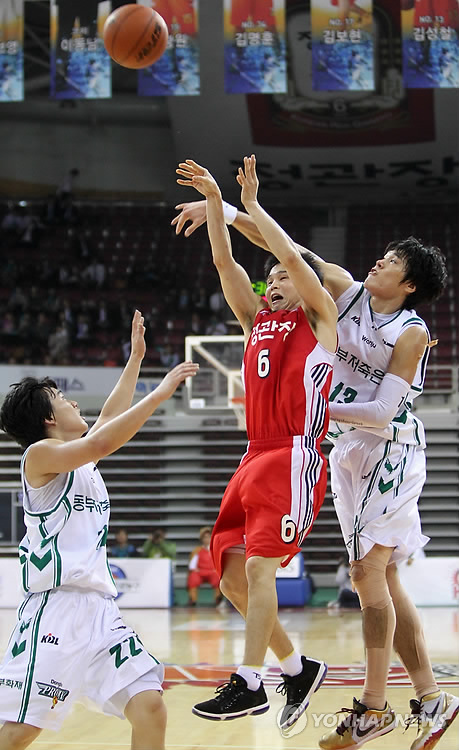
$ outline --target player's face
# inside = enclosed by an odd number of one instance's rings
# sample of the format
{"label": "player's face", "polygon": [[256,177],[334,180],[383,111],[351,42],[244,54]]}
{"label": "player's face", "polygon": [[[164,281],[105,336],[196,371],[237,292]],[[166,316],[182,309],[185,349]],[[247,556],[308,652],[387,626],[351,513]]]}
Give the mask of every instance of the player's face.
{"label": "player's face", "polygon": [[72,439],[80,437],[87,431],[88,426],[85,420],[81,417],[79,408],[77,402],[66,399],[64,395],[60,390],[52,389],[53,393],[52,402],[52,407],[54,418],[54,422],[60,433],[68,439]]}
{"label": "player's face", "polygon": [[286,271],[281,264],[276,264],[271,270],[267,278],[266,298],[272,311],[283,310],[291,310],[296,308],[301,305],[301,299]]}
{"label": "player's face", "polygon": [[406,274],[406,269],[404,261],[398,257],[395,251],[391,250],[385,254],[383,258],[376,261],[375,265],[369,272],[364,284],[365,288],[374,296],[385,299],[389,299],[403,292],[407,295],[413,292],[415,287],[411,282],[403,281]]}

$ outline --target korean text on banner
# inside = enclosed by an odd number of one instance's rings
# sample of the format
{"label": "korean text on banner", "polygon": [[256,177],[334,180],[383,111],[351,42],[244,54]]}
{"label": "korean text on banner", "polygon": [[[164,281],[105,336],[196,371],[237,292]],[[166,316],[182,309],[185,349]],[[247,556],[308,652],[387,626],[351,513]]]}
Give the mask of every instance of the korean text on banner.
{"label": "korean text on banner", "polygon": [[311,0],[312,62],[312,86],[314,90],[325,91],[345,90],[350,91],[374,90],[374,45],[372,0]]}
{"label": "korean text on banner", "polygon": [[138,92],[139,96],[186,95],[200,95],[200,68],[198,31],[199,27],[198,12],[199,0],[137,0],[138,4],[154,8],[164,19],[168,28],[169,36],[166,50],[158,61],[149,67],[138,71]]}
{"label": "korean text on banner", "polygon": [[0,4],[0,102],[21,101],[24,97],[23,48],[24,26],[24,13],[23,0],[3,0]]}
{"label": "korean text on banner", "polygon": [[265,93],[270,94],[287,92],[285,15],[285,0],[224,0],[224,68],[226,93]]}
{"label": "korean text on banner", "polygon": [[404,83],[407,88],[459,88],[459,0],[402,0],[401,6],[403,61],[403,75]]}
{"label": "korean text on banner", "polygon": [[67,0],[51,0],[50,11],[51,97],[58,99],[79,99],[110,98],[112,86],[111,69],[111,60],[104,47],[102,33],[105,21],[111,11],[111,0],[98,1],[94,0],[78,0],[78,3],[72,3]]}

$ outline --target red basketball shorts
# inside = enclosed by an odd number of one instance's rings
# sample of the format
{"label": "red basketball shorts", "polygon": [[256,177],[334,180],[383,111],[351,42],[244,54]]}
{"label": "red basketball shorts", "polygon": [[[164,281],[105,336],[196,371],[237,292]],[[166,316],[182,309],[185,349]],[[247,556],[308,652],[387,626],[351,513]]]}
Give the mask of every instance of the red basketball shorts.
{"label": "red basketball shorts", "polygon": [[206,582],[210,584],[213,588],[217,588],[219,584],[219,578],[218,574],[214,571],[204,572],[194,571],[190,571],[188,577],[188,588],[195,588],[199,587],[202,583]]}
{"label": "red basketball shorts", "polygon": [[304,537],[308,534],[324,500],[326,485],[326,461],[315,439],[303,436],[295,436],[283,439],[250,441],[248,450],[228,485],[223,497],[218,517],[214,527],[210,547],[216,571],[221,579],[223,554],[228,548],[243,544],[246,549],[246,559],[253,556],[285,558],[282,565],[286,565],[298,552]]}
{"label": "red basketball shorts", "polygon": [[275,26],[275,18],[273,14],[272,3],[270,0],[232,0],[231,17],[231,24],[235,27],[241,27],[243,23],[247,21],[250,15],[253,22],[257,23],[262,22],[271,27]]}

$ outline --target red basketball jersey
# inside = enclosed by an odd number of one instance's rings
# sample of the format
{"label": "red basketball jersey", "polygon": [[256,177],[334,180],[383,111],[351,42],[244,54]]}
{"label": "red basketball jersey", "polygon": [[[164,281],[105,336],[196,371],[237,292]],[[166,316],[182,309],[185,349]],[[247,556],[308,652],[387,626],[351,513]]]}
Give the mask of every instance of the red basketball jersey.
{"label": "red basketball jersey", "polygon": [[243,363],[243,377],[246,395],[246,421],[249,440],[267,440],[297,435],[308,435],[320,442],[325,436],[328,426],[328,398],[331,381],[334,354],[326,350],[317,340],[301,307],[291,311],[282,310],[273,312],[267,309],[261,311],[257,314],[245,352]]}
{"label": "red basketball jersey", "polygon": [[459,11],[458,0],[415,0],[415,7],[413,27],[430,27],[434,26],[451,27],[455,29],[459,28]]}

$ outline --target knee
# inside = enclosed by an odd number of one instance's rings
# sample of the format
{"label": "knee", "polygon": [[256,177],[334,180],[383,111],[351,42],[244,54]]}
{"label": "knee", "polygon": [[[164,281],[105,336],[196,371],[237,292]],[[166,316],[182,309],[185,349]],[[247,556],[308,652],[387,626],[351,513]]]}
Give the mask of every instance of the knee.
{"label": "knee", "polygon": [[354,587],[358,594],[362,611],[366,608],[383,609],[390,604],[391,598],[385,574],[385,567],[377,565],[369,564],[364,560],[352,562],[350,576]]}
{"label": "knee", "polygon": [[223,573],[223,576],[220,582],[220,592],[236,606],[246,597],[247,587],[246,581],[238,579],[228,574]]}
{"label": "knee", "polygon": [[140,729],[150,726],[154,726],[157,731],[163,728],[165,732],[167,717],[167,712],[165,704],[159,691],[155,690],[148,690],[137,694],[130,699],[125,708],[125,715],[133,729]]}
{"label": "knee", "polygon": [[249,558],[246,562],[246,575],[249,587],[257,587],[261,585],[265,587],[271,585],[275,586],[275,577],[277,566],[277,559],[275,564],[271,558],[264,558],[255,556]]}
{"label": "knee", "polygon": [[27,724],[8,722],[6,722],[0,730],[0,745],[8,748],[11,750],[24,750],[38,737],[42,730],[41,729]]}

